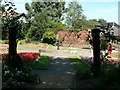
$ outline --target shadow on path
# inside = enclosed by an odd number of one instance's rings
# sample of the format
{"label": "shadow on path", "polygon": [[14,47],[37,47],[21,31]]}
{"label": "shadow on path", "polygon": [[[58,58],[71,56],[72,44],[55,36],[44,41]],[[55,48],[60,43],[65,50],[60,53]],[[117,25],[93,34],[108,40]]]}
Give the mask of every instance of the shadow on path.
{"label": "shadow on path", "polygon": [[73,66],[68,58],[60,58],[56,57],[58,58],[54,58],[49,61],[49,63],[48,70],[34,70],[34,73],[38,74],[40,76],[42,84],[41,82],[40,84],[35,87],[37,88],[65,88],[69,89],[71,88],[75,88],[75,80],[74,82],[75,78],[76,70],[74,68],[74,66]]}

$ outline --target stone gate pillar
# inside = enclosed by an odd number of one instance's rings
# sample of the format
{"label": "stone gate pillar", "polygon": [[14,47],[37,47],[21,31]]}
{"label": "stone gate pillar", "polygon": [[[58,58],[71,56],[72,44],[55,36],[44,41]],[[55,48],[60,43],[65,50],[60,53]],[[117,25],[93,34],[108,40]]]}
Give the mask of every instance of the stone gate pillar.
{"label": "stone gate pillar", "polygon": [[101,66],[100,55],[100,29],[96,28],[94,28],[93,30],[92,28],[92,32],[93,46],[93,67],[92,65],[93,76],[95,77],[99,76],[101,69],[100,70]]}

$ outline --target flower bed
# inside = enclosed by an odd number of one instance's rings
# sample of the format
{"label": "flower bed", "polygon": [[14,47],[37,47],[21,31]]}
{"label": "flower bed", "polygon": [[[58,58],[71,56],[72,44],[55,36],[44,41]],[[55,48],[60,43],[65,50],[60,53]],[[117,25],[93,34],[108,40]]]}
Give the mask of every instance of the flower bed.
{"label": "flower bed", "polygon": [[23,61],[31,62],[32,61],[41,53],[38,52],[23,52],[19,53],[19,54]]}
{"label": "flower bed", "polygon": [[42,48],[47,49],[49,47],[47,46],[39,46],[39,48]]}
{"label": "flower bed", "polygon": [[0,50],[7,50],[9,48],[5,47],[0,47]]}
{"label": "flower bed", "polygon": [[2,86],[4,88],[17,88],[21,87],[20,88],[25,86],[27,83],[38,84],[40,81],[40,79],[38,75],[37,74],[33,74],[32,72],[32,68],[34,68],[30,65],[32,65],[32,62],[34,62],[36,57],[41,53],[38,52],[21,52],[17,54],[22,58],[23,63],[22,66],[23,67],[19,67],[13,68],[6,63],[7,58],[8,60],[9,54],[0,54],[0,58],[1,57],[3,58],[2,69],[2,81],[3,79]]}
{"label": "flower bed", "polygon": [[[24,61],[30,62],[34,60],[40,53],[38,52],[21,52],[17,54],[19,54],[19,55],[22,59]],[[8,59],[8,54],[0,54],[0,58],[1,56],[4,61],[7,57]]]}
{"label": "flower bed", "polygon": [[7,50],[9,47],[9,45],[7,44],[1,44],[0,46],[0,50]]}

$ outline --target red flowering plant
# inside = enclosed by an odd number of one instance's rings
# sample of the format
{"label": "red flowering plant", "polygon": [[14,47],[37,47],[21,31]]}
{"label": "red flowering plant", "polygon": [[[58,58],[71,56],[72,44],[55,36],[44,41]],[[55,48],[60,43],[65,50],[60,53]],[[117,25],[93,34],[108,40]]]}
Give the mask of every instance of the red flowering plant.
{"label": "red flowering plant", "polygon": [[10,54],[7,54],[3,53],[5,54],[0,54],[0,59],[1,57],[3,61],[4,60],[8,59],[9,55]]}
{"label": "red flowering plant", "polygon": [[[41,53],[37,52],[22,52],[18,53],[20,57],[21,57],[23,62],[25,61],[30,62],[31,62]],[[2,57],[2,60],[6,60],[8,58],[9,54],[0,54],[0,57]]]}
{"label": "red flowering plant", "polygon": [[23,52],[19,53],[19,54],[23,61],[31,62],[41,53],[37,52]]}

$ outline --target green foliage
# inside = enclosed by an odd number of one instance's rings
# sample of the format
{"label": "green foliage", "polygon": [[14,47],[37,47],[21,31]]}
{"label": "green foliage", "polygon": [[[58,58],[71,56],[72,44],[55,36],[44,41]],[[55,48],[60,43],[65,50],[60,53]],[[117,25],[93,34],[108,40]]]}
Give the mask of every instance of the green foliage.
{"label": "green foliage", "polygon": [[71,62],[73,63],[77,71],[77,72],[79,79],[90,79],[91,77],[90,67],[80,59],[75,57],[70,57]]}
{"label": "green foliage", "polygon": [[34,21],[30,27],[27,34],[27,39],[38,40],[39,40],[43,37],[42,36],[46,29],[47,25],[47,21],[46,16],[47,18],[45,11],[43,11],[40,13],[35,15],[34,20],[33,18]]}
{"label": "green foliage", "polygon": [[21,28],[22,29],[18,30],[17,39],[21,40],[26,39],[28,31],[30,27],[30,24],[28,23],[21,22]]}
{"label": "green foliage", "polygon": [[[21,29],[21,25],[18,19],[21,17],[18,16],[14,16],[10,17],[2,17],[2,39],[4,40],[8,39],[9,33],[8,35],[10,28],[14,28],[14,30],[20,30]],[[17,34],[17,33],[16,32],[16,34]]]}
{"label": "green foliage", "polygon": [[103,50],[107,49],[107,44],[106,40],[102,39],[101,38],[101,42],[100,49],[104,49]]}
{"label": "green foliage", "polygon": [[19,40],[17,44],[20,45],[26,44],[25,40]]}
{"label": "green foliage", "polygon": [[102,80],[103,78],[106,82],[107,83],[114,81],[117,81],[117,79],[120,83],[120,79],[118,79],[120,74],[120,67],[118,68],[117,68],[113,65],[112,65],[106,64],[108,65],[103,65],[102,70],[103,75],[107,78],[102,77]]}
{"label": "green foliage", "polygon": [[98,23],[103,24],[107,22],[107,21],[102,18],[100,19],[98,19]]}
{"label": "green foliage", "polygon": [[117,41],[119,41],[120,43],[120,37],[116,37]]}
{"label": "green foliage", "polygon": [[68,6],[68,8],[66,8],[66,18],[65,16],[66,20],[67,21],[65,21],[68,27],[71,28],[76,29],[80,29],[81,27],[81,23],[80,25],[81,19],[83,19],[81,20],[85,19],[85,16],[83,14],[82,6],[76,1],[72,2],[70,2]]}
{"label": "green foliage", "polygon": [[0,44],[9,44],[9,40],[0,40]]}
{"label": "green foliage", "polygon": [[5,5],[0,4],[0,11],[4,12],[5,10]]}
{"label": "green foliage", "polygon": [[[39,39],[40,41],[42,37],[46,30],[53,30],[57,31],[59,28],[63,27],[61,23],[59,24],[60,20],[61,22],[61,17],[64,11],[64,8],[65,2],[32,2],[31,5],[27,3],[25,5],[26,10],[28,11],[27,16],[28,19],[27,20],[31,25],[28,31],[27,35],[27,39],[37,40]],[[59,25],[57,25],[58,22]],[[40,0],[42,1],[44,0]],[[59,26],[61,27],[58,27]]]}
{"label": "green foliage", "polygon": [[50,24],[51,28],[46,29],[49,31],[54,31],[52,32],[56,33],[60,30],[65,30],[67,28],[65,24],[60,23],[62,22],[57,23],[59,22],[51,22]]}
{"label": "green foliage", "polygon": [[42,41],[44,43],[52,44],[53,45],[56,41],[56,36],[54,32],[50,31],[46,32],[45,32],[43,36]]}
{"label": "green foliage", "polygon": [[5,60],[2,64],[2,79],[3,83],[2,81],[2,87],[5,88],[18,88],[24,86],[25,83],[39,83],[40,81],[40,80],[37,75],[34,74],[33,75],[31,71],[33,70],[25,64],[23,62],[23,66],[20,67],[22,68],[12,68],[8,65],[6,61]]}
{"label": "green foliage", "polygon": [[101,90],[101,88],[107,89],[112,87],[112,88],[116,89],[120,89],[119,82],[120,84],[119,74],[120,76],[120,67],[118,68],[117,69],[114,65],[108,64],[103,64],[101,70],[102,70],[101,75],[101,76],[96,79],[93,85],[95,86],[93,87]]}
{"label": "green foliage", "polygon": [[37,57],[34,61],[31,62],[32,67],[36,69],[48,69],[48,63],[49,57],[47,56],[41,56]]}

